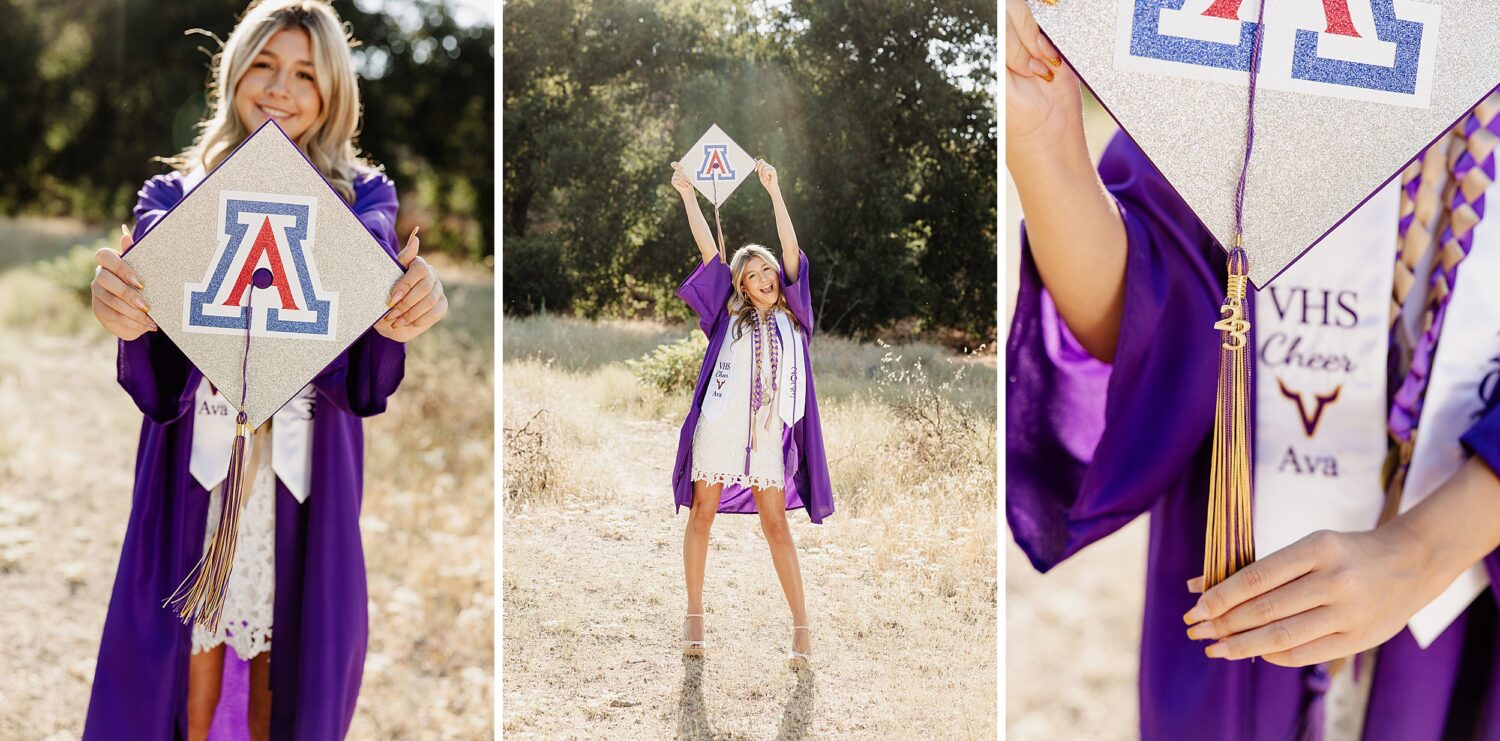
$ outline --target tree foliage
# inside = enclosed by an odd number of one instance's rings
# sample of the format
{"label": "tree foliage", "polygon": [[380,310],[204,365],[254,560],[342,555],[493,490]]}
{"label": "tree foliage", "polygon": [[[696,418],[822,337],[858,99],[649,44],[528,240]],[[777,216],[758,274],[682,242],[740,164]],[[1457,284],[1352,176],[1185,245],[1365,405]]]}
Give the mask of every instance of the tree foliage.
{"label": "tree foliage", "polygon": [[[93,221],[120,221],[130,210],[141,182],[165,168],[153,158],[173,155],[190,144],[205,110],[210,57],[248,4],[243,0],[114,0],[0,0],[0,162],[0,211],[65,214]],[[493,253],[493,27],[458,25],[447,5],[435,0],[408,0],[366,9],[370,3],[333,2],[362,45],[356,48],[364,110],[360,148],[395,179],[403,201],[403,218],[424,225],[425,245],[474,257]],[[211,35],[184,35],[191,29],[202,29]]]}
{"label": "tree foliage", "polygon": [[[545,308],[594,316],[611,313],[680,314],[670,292],[698,257],[677,197],[667,184],[670,166],[711,123],[717,123],[750,152],[777,165],[800,242],[815,267],[813,293],[822,329],[860,335],[912,322],[918,330],[957,330],[972,342],[993,337],[996,320],[996,132],[994,105],[995,6],[966,0],[794,0],[790,3],[611,0],[523,0],[506,5],[503,59],[504,193],[502,207],[506,309],[521,313]],[[720,210],[730,249],[748,242],[777,244],[769,199],[758,183],[748,182]]]}

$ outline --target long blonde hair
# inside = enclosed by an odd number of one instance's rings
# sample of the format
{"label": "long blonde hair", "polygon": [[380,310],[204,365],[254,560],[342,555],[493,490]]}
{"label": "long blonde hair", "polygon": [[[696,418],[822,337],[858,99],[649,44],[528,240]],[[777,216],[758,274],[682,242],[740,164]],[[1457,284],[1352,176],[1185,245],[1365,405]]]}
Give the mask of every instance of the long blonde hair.
{"label": "long blonde hair", "polygon": [[[747,244],[738,249],[733,255],[730,262],[733,290],[728,306],[728,311],[734,319],[733,335],[736,339],[743,334],[744,328],[754,321],[755,305],[744,292],[743,279],[749,260],[754,257],[759,257],[773,267],[780,267],[779,262],[767,247],[757,244]],[[778,287],[776,308],[786,312],[794,327],[799,326],[786,301],[785,288],[781,283],[778,270]]]}
{"label": "long blonde hair", "polygon": [[310,37],[316,84],[323,104],[318,117],[296,143],[347,203],[354,200],[353,182],[357,166],[366,166],[353,142],[358,130],[361,109],[358,85],[350,50],[357,43],[331,6],[322,0],[254,0],[214,58],[209,117],[197,124],[201,132],[193,144],[176,157],[165,161],[184,173],[198,167],[208,172],[219,164],[250,134],[232,104],[239,81],[272,36],[285,28],[303,29]]}

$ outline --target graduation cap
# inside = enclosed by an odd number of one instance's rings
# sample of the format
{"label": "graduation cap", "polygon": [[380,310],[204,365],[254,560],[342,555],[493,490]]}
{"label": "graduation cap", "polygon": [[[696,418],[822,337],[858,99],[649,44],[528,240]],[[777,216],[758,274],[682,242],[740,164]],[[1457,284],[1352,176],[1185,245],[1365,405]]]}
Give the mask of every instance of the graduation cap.
{"label": "graduation cap", "polygon": [[204,622],[210,630],[216,628],[233,557],[244,480],[244,453],[247,437],[385,314],[390,289],[404,272],[332,187],[273,120],[265,122],[121,257],[143,278],[145,296],[157,325],[237,410],[237,422],[225,490],[225,506],[208,552],[172,598],[184,620]]}
{"label": "graduation cap", "polygon": [[[1117,121],[1230,255],[1227,295],[1217,328],[1222,338],[1211,463],[1208,531],[1205,550],[1204,587],[1211,587],[1255,559],[1250,412],[1252,347],[1247,351],[1250,317],[1243,315],[1248,287],[1263,288],[1326,238],[1495,89],[1500,70],[1500,4],[1478,0],[1326,0],[1320,3],[1297,0],[1028,0],[1038,24]],[[1418,640],[1436,635],[1424,628]]]}
{"label": "graduation cap", "polygon": [[[1261,288],[1322,239],[1493,89],[1500,76],[1500,3],[1483,0],[1429,0],[1399,4],[1384,0],[1278,0],[1266,3],[1254,105],[1254,148],[1244,187],[1243,240],[1252,285]],[[1053,4],[1030,0],[1037,21],[1075,71],[1226,249],[1235,241],[1235,198],[1244,158],[1251,59],[1262,9],[1259,0],[1067,0]]]}
{"label": "graduation cap", "polygon": [[710,201],[714,208],[716,225],[721,253],[726,249],[719,216],[719,208],[742,182],[748,179],[756,165],[756,160],[734,141],[716,124],[712,124],[709,128],[679,160],[683,171],[698,192]]}

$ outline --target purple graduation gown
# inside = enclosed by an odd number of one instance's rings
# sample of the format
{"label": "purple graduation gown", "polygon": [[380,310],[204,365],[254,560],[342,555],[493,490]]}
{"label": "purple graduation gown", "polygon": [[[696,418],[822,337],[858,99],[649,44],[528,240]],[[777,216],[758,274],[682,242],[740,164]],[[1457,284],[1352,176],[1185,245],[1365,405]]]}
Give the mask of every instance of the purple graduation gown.
{"label": "purple graduation gown", "polygon": [[[808,342],[814,329],[809,275],[811,266],[805,253],[801,253],[797,281],[789,281],[782,266],[779,271],[782,290],[792,314],[803,331],[798,333],[804,354],[809,360],[806,389],[806,410],[802,419],[783,432],[782,442],[786,509],[805,508],[812,522],[820,523],[835,510],[822,436]],[[690,409],[681,428],[672,482],[677,510],[692,505],[693,483],[690,473],[692,458],[692,443],[701,407],[713,367],[733,323],[729,315],[727,303],[732,293],[731,269],[721,258],[700,264],[676,290],[676,295],[689,305],[699,317],[699,326],[710,341],[698,376]],[[738,484],[726,484],[723,489],[718,513],[757,513],[751,488]]]}
{"label": "purple graduation gown", "polygon": [[[1120,204],[1128,239],[1124,313],[1116,354],[1110,365],[1091,358],[1068,333],[1041,282],[1024,233],[1019,295],[1007,347],[1007,518],[1015,540],[1037,569],[1043,572],[1148,511],[1151,521],[1139,683],[1141,736],[1146,739],[1314,739],[1322,734],[1322,696],[1329,683],[1325,665],[1289,669],[1263,661],[1229,661],[1205,657],[1202,643],[1187,638],[1182,616],[1197,600],[1184,584],[1202,571],[1218,336],[1212,329],[1224,291],[1225,255],[1195,216],[1133,142],[1118,134],[1098,165],[1102,180]],[[1364,731],[1366,740],[1415,741],[1444,738],[1500,738],[1500,664],[1494,587],[1423,651],[1405,628],[1380,649]],[[1500,471],[1500,409],[1492,409],[1461,438],[1469,451]],[[1493,583],[1500,583],[1500,558],[1494,552],[1484,559]]]}
{"label": "purple graduation gown", "polygon": [[[277,481],[275,525],[275,593],[270,668],[273,697],[271,737],[281,739],[340,739],[348,732],[357,699],[367,644],[367,590],[359,524],[363,479],[362,417],[381,413],[404,375],[405,346],[369,330],[312,380],[320,400],[313,429],[310,494],[301,504]],[[138,449],[132,506],[105,624],[83,738],[156,741],[185,737],[190,630],[163,603],[199,560],[203,550],[209,494],[189,473],[195,395],[201,374],[166,335],[150,331],[134,341],[119,341],[118,380],[144,414]],[[355,183],[354,212],[389,253],[396,255],[395,221],[398,205],[393,183],[380,172],[362,170]],[[138,193],[134,239],[139,240],[185,196],[180,173],[151,178]],[[226,680],[224,702],[245,702],[227,695],[239,683]],[[219,712],[213,737],[223,735]],[[226,675],[234,655],[226,653]]]}

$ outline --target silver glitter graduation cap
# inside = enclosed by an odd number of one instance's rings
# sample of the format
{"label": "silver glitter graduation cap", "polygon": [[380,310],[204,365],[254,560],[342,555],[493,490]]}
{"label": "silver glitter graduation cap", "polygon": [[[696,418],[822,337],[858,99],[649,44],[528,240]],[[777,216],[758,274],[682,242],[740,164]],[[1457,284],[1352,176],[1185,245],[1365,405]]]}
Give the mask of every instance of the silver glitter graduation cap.
{"label": "silver glitter graduation cap", "polygon": [[[1244,200],[1244,241],[1253,285],[1263,286],[1317,243],[1500,82],[1500,3],[1493,0],[1270,0],[1266,6],[1256,98],[1254,146]],[[1235,194],[1244,155],[1249,69],[1259,0],[1059,0],[1055,5],[1029,0],[1037,21],[1087,85],[1225,247],[1233,243]]]}
{"label": "silver glitter graduation cap", "polygon": [[755,159],[729,137],[717,124],[713,124],[679,160],[683,170],[696,189],[716,207],[722,205],[732,192],[754,172]]}
{"label": "silver glitter graduation cap", "polygon": [[386,298],[403,271],[322,176],[273,121],[267,121],[122,256],[142,276],[145,297],[160,328],[234,405],[241,399],[242,374],[248,378],[244,408],[251,429],[263,423],[387,311]]}

